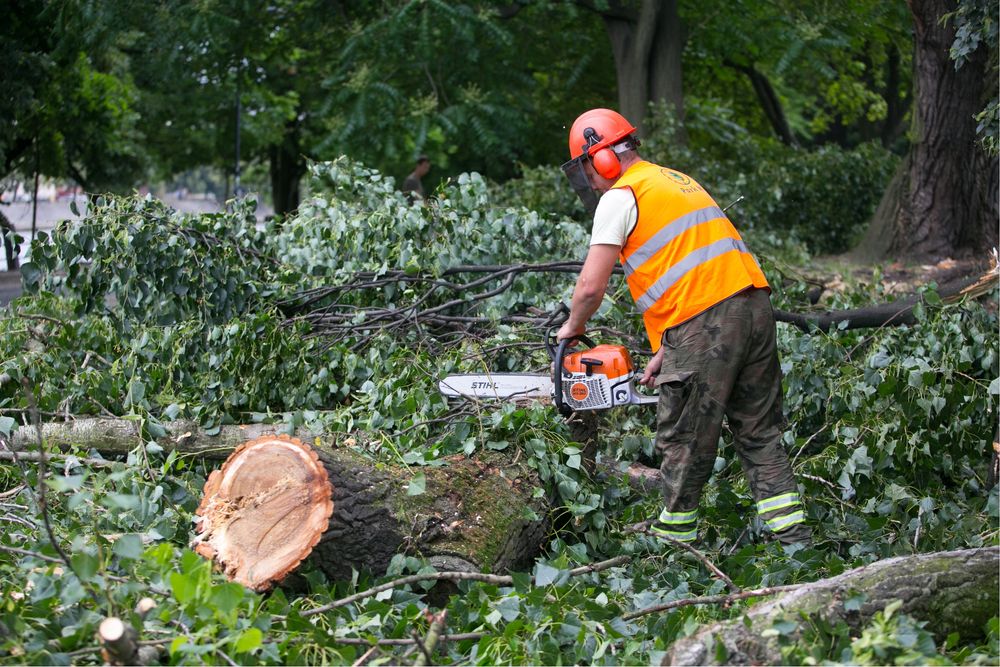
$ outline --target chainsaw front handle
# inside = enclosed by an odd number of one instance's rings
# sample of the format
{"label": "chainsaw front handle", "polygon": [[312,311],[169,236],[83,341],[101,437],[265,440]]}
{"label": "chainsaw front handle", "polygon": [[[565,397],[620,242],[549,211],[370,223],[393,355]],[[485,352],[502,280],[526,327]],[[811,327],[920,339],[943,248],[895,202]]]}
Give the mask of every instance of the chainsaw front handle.
{"label": "chainsaw front handle", "polygon": [[546,347],[553,362],[553,373],[552,377],[554,398],[555,405],[560,414],[566,417],[572,414],[572,410],[566,406],[563,396],[563,390],[562,375],[565,371],[563,364],[566,350],[574,341],[579,341],[591,348],[597,347],[591,338],[583,334],[559,340],[556,346],[551,342],[555,340],[555,329],[551,328],[547,334]]}

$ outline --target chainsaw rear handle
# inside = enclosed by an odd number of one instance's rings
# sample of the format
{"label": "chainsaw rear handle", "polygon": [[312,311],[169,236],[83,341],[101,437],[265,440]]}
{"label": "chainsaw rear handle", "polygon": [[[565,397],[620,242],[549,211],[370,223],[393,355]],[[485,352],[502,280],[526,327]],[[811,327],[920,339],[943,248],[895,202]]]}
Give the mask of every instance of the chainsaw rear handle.
{"label": "chainsaw rear handle", "polygon": [[[573,411],[565,405],[563,398],[563,390],[562,375],[565,371],[563,364],[566,350],[569,345],[575,341],[579,341],[591,348],[597,347],[593,340],[584,334],[559,340],[557,345],[552,344],[556,337],[551,328],[547,334],[546,347],[548,352],[553,361],[553,388],[555,405],[560,414],[568,417]],[[588,371],[593,369],[588,365]]]}

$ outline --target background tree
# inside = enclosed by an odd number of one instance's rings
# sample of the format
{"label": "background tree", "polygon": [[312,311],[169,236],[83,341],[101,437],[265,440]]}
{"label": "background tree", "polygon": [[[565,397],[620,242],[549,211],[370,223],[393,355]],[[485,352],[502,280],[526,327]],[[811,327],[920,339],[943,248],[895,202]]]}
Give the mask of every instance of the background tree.
{"label": "background tree", "polygon": [[[998,165],[996,153],[988,151],[977,137],[977,118],[991,99],[995,115],[997,88],[996,52],[998,3],[994,0],[964,0],[958,4],[944,0],[912,0],[908,3],[912,14],[914,41],[914,77],[915,93],[911,148],[885,193],[859,251],[870,257],[899,256],[937,259],[963,253],[980,254],[997,245],[998,195]],[[995,117],[987,114],[983,129],[995,128]]]}
{"label": "background tree", "polygon": [[129,61],[123,50],[129,48],[132,37],[117,21],[120,2],[71,2],[67,0],[14,1],[0,29],[0,88],[5,92],[0,98],[0,180],[15,172],[72,178],[88,190],[122,191],[144,178],[145,158],[135,105],[137,93],[128,73]]}
{"label": "background tree", "polygon": [[643,128],[650,103],[666,103],[672,110],[679,123],[674,139],[683,143],[686,139],[683,129],[684,109],[684,94],[682,68],[682,54],[684,47],[684,28],[679,17],[677,0],[643,0],[639,2],[612,0],[599,12],[606,28],[614,58],[618,88],[618,106],[621,113]]}
{"label": "background tree", "polygon": [[734,13],[731,3],[694,3],[682,5],[681,14],[689,28],[689,47],[685,54],[685,71],[689,81],[698,81],[695,96],[720,100],[749,129],[760,136],[773,135],[787,145],[816,146],[831,142],[847,148],[875,139],[890,147],[899,136],[906,107],[902,102],[909,96],[909,78],[900,75],[903,55],[909,53],[908,15],[903,4],[858,0],[851,2],[805,5],[795,2],[742,2]]}

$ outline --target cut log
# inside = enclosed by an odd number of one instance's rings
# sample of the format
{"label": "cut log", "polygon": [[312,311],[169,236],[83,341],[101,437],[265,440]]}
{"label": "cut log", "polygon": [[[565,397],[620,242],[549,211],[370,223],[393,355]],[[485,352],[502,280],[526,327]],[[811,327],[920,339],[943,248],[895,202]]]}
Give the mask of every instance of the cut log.
{"label": "cut log", "polygon": [[134,628],[117,617],[107,617],[99,624],[98,633],[102,648],[102,656],[108,665],[134,665],[139,664],[139,654],[138,635]]}
{"label": "cut log", "polygon": [[[309,443],[326,473],[332,492],[333,512],[309,560],[334,580],[350,578],[353,570],[383,574],[395,554],[404,553],[425,557],[441,568],[499,572],[529,568],[548,532],[549,499],[534,490],[542,485],[535,472],[513,448],[503,451],[483,450],[472,457],[452,456],[439,466],[409,467],[378,462],[342,434],[315,435],[303,429],[294,434],[301,440]],[[125,455],[140,444],[137,422],[111,419],[83,419],[72,422],[43,424],[44,437],[50,452],[59,448],[93,449],[104,455]],[[198,457],[224,459],[248,439],[259,440],[274,426],[224,426],[218,435],[208,436],[193,422],[179,421],[163,424],[168,434],[157,441],[165,450]],[[34,428],[22,427],[13,432],[9,446],[18,451],[34,451],[38,445]],[[411,495],[411,480],[423,473],[426,484],[422,493]],[[201,539],[207,548],[214,548],[209,540]]]}
{"label": "cut log", "polygon": [[261,437],[243,444],[232,453],[220,470],[213,471],[207,479],[202,500],[196,513],[198,535],[194,542],[194,550],[218,564],[229,579],[256,591],[264,591],[281,581],[307,557],[324,533],[333,510],[332,493],[326,471],[314,450],[300,441],[283,435]]}
{"label": "cut log", "polygon": [[[804,624],[822,619],[833,626],[842,620],[855,631],[865,626],[874,615],[896,599],[902,601],[901,611],[928,622],[928,629],[941,640],[954,631],[964,640],[973,640],[982,636],[986,622],[997,614],[1000,579],[1000,547],[921,554],[888,559],[804,586],[772,600],[755,605],[739,618],[710,626],[674,643],[661,665],[752,665],[784,663],[777,638],[762,635],[775,621],[786,618]],[[859,608],[848,610],[844,602],[859,593],[865,594]],[[794,641],[796,633],[786,637]]]}
{"label": "cut log", "polygon": [[[538,553],[548,531],[549,501],[534,490],[541,485],[535,471],[523,463],[515,463],[516,452],[483,451],[471,459],[460,455],[448,458],[445,466],[414,469],[377,464],[349,450],[321,448],[319,454],[333,488],[334,512],[327,530],[314,550],[313,560],[333,579],[350,578],[352,569],[384,572],[395,553],[421,555],[440,568],[474,571],[503,572],[528,568]],[[426,481],[421,494],[410,483],[421,473]]]}
{"label": "cut log", "polygon": [[[343,434],[315,434],[300,428],[294,435],[311,446],[326,472],[332,491],[333,512],[309,560],[333,579],[351,578],[353,569],[382,574],[395,554],[402,552],[425,557],[439,567],[454,570],[505,572],[530,567],[550,528],[548,521],[551,499],[535,491],[542,483],[513,448],[503,451],[482,450],[471,458],[460,456],[449,457],[442,466],[409,467],[376,462]],[[138,422],[128,420],[91,418],[68,422],[43,424],[43,435],[50,453],[58,449],[93,450],[107,456],[124,456],[141,444]],[[273,435],[273,425],[223,426],[217,435],[207,436],[194,421],[176,421],[163,424],[168,434],[157,441],[165,450],[205,459],[224,459],[245,442]],[[37,449],[37,436],[33,427],[21,427],[13,432],[8,442],[15,451],[32,452]],[[595,423],[590,419],[570,425],[589,453],[596,430]],[[634,464],[627,474],[637,491],[650,489],[645,478],[659,473]],[[421,472],[425,478],[425,492],[409,496],[410,482]],[[610,462],[598,474],[617,476],[623,474]],[[203,553],[216,547],[203,537]]]}

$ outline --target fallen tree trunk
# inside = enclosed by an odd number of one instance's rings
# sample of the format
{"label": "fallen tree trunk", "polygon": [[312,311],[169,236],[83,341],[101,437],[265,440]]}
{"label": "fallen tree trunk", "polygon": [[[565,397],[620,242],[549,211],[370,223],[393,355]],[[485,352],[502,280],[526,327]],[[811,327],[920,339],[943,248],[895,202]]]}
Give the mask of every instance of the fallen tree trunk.
{"label": "fallen tree trunk", "polygon": [[[141,443],[140,422],[133,420],[110,418],[84,418],[63,422],[47,422],[41,424],[42,436],[48,449],[64,449],[73,448],[96,451],[106,456],[127,455]],[[274,432],[275,426],[262,424],[222,426],[217,435],[207,435],[195,421],[179,420],[163,424],[168,434],[157,441],[165,449],[209,459],[225,459],[243,442]],[[12,432],[10,443],[14,451],[28,451],[37,447],[38,440],[36,428],[29,426],[22,426]],[[300,430],[295,435],[312,441],[312,434]]]}
{"label": "fallen tree trunk", "polygon": [[[799,313],[775,310],[775,320],[792,324],[807,333],[815,329],[826,332],[832,328],[842,324],[844,329],[876,328],[886,326],[912,325],[917,321],[912,313],[916,305],[925,301],[921,295],[913,295],[894,302],[873,305],[865,308],[819,313]],[[991,291],[996,285],[998,276],[997,267],[993,266],[983,275],[958,281],[941,287],[937,293],[944,303],[953,303],[965,298],[976,298]]]}
{"label": "fallen tree trunk", "polygon": [[[333,514],[312,553],[311,561],[333,579],[350,578],[354,569],[382,574],[395,554],[403,552],[423,556],[445,568],[496,572],[521,569],[531,564],[547,532],[548,499],[533,492],[540,484],[534,470],[516,459],[516,452],[483,451],[472,457],[454,456],[444,466],[408,467],[374,462],[367,453],[331,438],[300,431],[295,434],[312,447],[325,470],[332,488]],[[124,455],[140,444],[138,423],[130,420],[84,419],[73,422],[44,424],[42,429],[47,449],[73,447],[96,450],[104,455]],[[273,433],[274,426],[225,426],[216,436],[206,436],[195,423],[181,421],[164,424],[168,434],[158,440],[165,449],[199,457],[224,458],[249,439]],[[36,450],[37,438],[34,427],[21,427],[13,433],[9,443],[14,451]],[[409,496],[410,483],[419,472],[425,476],[424,492]]]}
{"label": "fallen tree trunk", "polygon": [[[928,622],[928,629],[941,639],[956,631],[964,641],[982,636],[986,622],[997,614],[998,600],[1000,547],[921,554],[888,559],[801,587],[773,600],[755,605],[739,618],[707,627],[692,636],[675,642],[661,664],[666,665],[703,665],[718,664],[739,665],[780,664],[784,663],[777,638],[763,635],[777,620],[788,619],[804,625],[821,619],[832,625],[844,620],[855,632],[893,600],[902,600],[901,611]],[[857,609],[847,609],[844,602],[859,593],[865,594]],[[795,641],[797,630],[785,638]]]}

